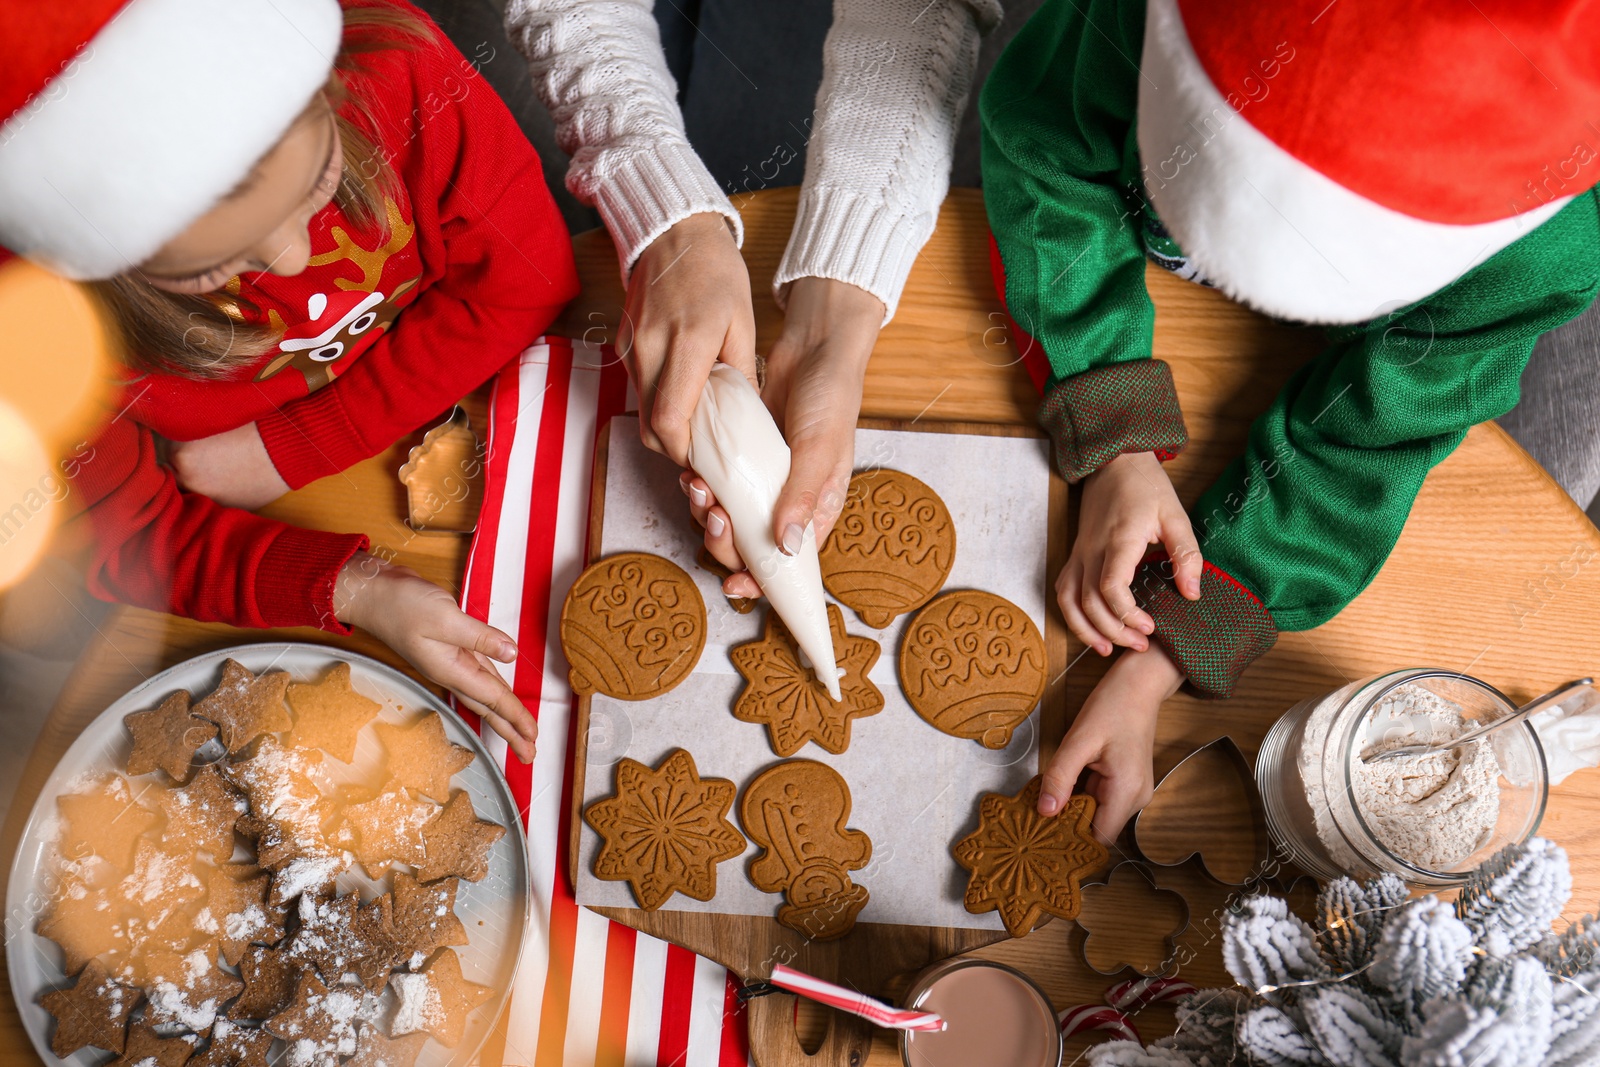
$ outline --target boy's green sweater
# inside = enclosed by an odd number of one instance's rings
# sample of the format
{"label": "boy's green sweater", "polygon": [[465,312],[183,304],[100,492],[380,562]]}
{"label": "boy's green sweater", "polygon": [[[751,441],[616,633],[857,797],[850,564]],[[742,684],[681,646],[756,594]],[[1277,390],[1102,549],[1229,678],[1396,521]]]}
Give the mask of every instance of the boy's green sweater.
{"label": "boy's green sweater", "polygon": [[[1372,580],[1395,544],[1427,472],[1458,446],[1471,426],[1506,413],[1518,400],[1520,376],[1538,336],[1586,309],[1600,287],[1600,203],[1593,189],[1441,291],[1390,316],[1327,331],[1327,349],[1297,373],[1251,429],[1246,449],[1200,499],[1192,517],[1207,564],[1200,602],[1178,596],[1164,560],[1144,564],[1135,591],[1157,622],[1156,638],[1202,692],[1228,696],[1244,668],[1273,644],[1278,630],[1307,630],[1333,617]],[[1153,310],[1144,282],[1146,255],[1169,268],[1184,263],[1144,199],[1135,123],[1146,0],[1048,0],[1002,54],[982,92],[983,176],[987,213],[1004,268],[1005,299],[1012,318],[1041,344],[1053,370],[1040,418],[1053,439],[1060,472],[1074,482],[1123,452],[1175,453],[1187,442],[1169,370],[1151,357]]]}

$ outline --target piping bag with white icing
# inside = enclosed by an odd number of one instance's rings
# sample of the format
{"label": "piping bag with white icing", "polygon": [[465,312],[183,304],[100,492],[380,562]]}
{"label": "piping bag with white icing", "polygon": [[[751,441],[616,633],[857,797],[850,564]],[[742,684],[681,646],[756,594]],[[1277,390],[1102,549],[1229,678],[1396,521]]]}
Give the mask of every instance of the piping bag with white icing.
{"label": "piping bag with white icing", "polygon": [[730,518],[735,548],[834,701],[841,700],[836,661],[826,608],[814,530],[808,523],[799,553],[786,555],[773,538],[774,509],[791,467],[791,451],[755,388],[739,370],[720,362],[712,370],[690,422],[689,466],[702,478]]}

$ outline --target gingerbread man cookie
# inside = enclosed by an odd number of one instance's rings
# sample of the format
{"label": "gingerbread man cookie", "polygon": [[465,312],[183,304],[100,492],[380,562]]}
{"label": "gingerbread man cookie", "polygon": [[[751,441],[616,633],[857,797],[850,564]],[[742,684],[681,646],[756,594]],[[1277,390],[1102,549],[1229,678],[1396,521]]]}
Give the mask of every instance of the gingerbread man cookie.
{"label": "gingerbread man cookie", "polygon": [[956,555],[956,526],[940,497],[922,481],[900,471],[878,469],[860,472],[851,479],[844,507],[820,554],[824,584],[831,594],[854,610],[866,624],[880,630],[889,626],[896,616],[916,609],[936,594],[947,579]]}
{"label": "gingerbread man cookie", "polygon": [[698,661],[706,641],[706,613],[703,600],[691,576],[669,560],[645,553],[622,553],[595,562],[577,578],[562,608],[560,639],[571,666],[570,679],[574,691],[584,695],[599,692],[623,700],[643,700],[668,692],[686,678]]}
{"label": "gingerbread man cookie", "polygon": [[989,749],[1005,748],[1017,726],[1029,716],[1042,698],[1048,677],[1045,643],[1037,627],[1021,608],[997,595],[974,590],[962,590],[941,594],[920,611],[904,633],[898,667],[902,689],[912,707],[928,723],[946,734],[978,741]]}
{"label": "gingerbread man cookie", "polygon": [[870,860],[873,845],[865,833],[847,828],[852,799],[845,780],[828,766],[811,760],[792,760],[778,764],[761,774],[747,787],[740,808],[740,818],[750,839],[765,850],[752,862],[749,872],[752,883],[765,893],[784,892],[787,902],[779,908],[777,921],[815,940],[831,940],[849,933],[870,895],[864,887],[853,884],[848,873],[863,868]]}

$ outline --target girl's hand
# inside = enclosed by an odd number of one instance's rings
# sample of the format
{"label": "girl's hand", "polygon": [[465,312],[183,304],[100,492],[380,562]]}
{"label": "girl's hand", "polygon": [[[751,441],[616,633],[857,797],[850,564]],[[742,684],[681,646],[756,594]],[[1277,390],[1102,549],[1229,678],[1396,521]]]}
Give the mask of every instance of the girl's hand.
{"label": "girl's hand", "polygon": [[1138,606],[1130,588],[1137,569],[1151,544],[1162,543],[1174,564],[1177,589],[1189,600],[1199,599],[1203,560],[1191,525],[1161,464],[1152,452],[1120,455],[1085,479],[1076,542],[1055,586],[1059,604],[1071,632],[1101,655],[1109,655],[1114,644],[1141,651],[1149,647],[1147,636],[1155,630],[1154,620]]}
{"label": "girl's hand", "polygon": [[[866,367],[886,312],[880,299],[852,284],[809,276],[795,281],[790,288],[784,328],[767,361],[763,399],[792,450],[791,472],[775,506],[773,536],[778,545],[798,547],[807,524],[813,524],[818,545],[824,542],[842,510],[853,468],[855,431],[861,404]],[[726,595],[753,598],[762,594],[734,548],[726,513],[719,507],[704,481],[686,472],[679,482],[690,499],[693,518],[704,527],[706,549],[734,574],[722,583]]]}
{"label": "girl's hand", "polygon": [[713,365],[720,360],[737,368],[755,384],[755,332],[749,276],[726,220],[718,213],[691,214],[667,230],[643,251],[631,274],[617,348],[626,361],[640,397],[640,434],[645,445],[686,467],[690,436],[689,422]]}
{"label": "girl's hand", "polygon": [[1175,693],[1184,678],[1164,650],[1157,646],[1141,652],[1123,653],[1089,695],[1043,774],[1039,805],[1040,814],[1053,815],[1062,809],[1083,771],[1089,771],[1085,790],[1098,801],[1092,829],[1106,844],[1114,841],[1129,818],[1149,801],[1153,791],[1152,751],[1160,703]]}
{"label": "girl's hand", "polygon": [[343,567],[337,582],[334,601],[336,617],[380,638],[430,680],[450,690],[506,740],[517,757],[527,764],[534,759],[537,722],[491,662],[515,663],[517,646],[506,634],[464,614],[447,591],[404,567],[388,564],[366,553],[358,553]]}
{"label": "girl's hand", "polygon": [[289,487],[276,470],[260,436],[256,423],[252,422],[234,429],[190,442],[171,442],[169,456],[180,486],[186,490],[204,495],[223,505],[254,511],[289,492]]}

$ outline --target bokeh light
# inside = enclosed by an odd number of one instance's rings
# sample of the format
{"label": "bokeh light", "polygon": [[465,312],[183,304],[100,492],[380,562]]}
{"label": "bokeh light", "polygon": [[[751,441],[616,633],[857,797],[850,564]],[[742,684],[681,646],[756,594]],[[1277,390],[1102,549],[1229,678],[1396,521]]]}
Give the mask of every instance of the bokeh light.
{"label": "bokeh light", "polygon": [[33,428],[48,453],[65,454],[93,430],[101,399],[110,382],[111,338],[98,307],[82,288],[22,259],[13,259],[0,266],[0,399],[12,406]]}
{"label": "bokeh light", "polygon": [[9,587],[27,572],[41,556],[59,519],[67,489],[67,483],[37,433],[19,411],[4,401],[0,401],[0,590]]}

